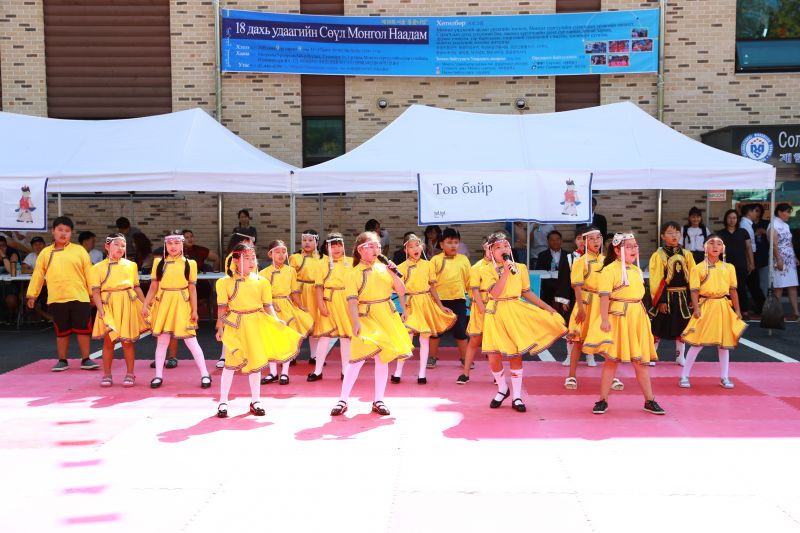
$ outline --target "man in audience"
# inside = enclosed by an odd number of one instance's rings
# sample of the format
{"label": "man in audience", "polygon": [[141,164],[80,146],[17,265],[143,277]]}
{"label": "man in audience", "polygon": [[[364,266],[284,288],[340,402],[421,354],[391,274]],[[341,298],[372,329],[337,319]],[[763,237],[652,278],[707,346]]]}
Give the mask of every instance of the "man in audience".
{"label": "man in audience", "polygon": [[365,231],[375,232],[379,237],[381,242],[382,252],[384,254],[388,254],[389,250],[390,238],[388,230],[382,230],[379,221],[375,219],[369,219],[365,225]]}
{"label": "man in audience", "polygon": [[203,271],[205,262],[210,261],[215,272],[220,271],[220,257],[214,252],[207,248],[194,243],[192,230],[188,229],[184,229],[183,232],[184,240],[184,255],[188,258],[197,261],[198,271]]}
{"label": "man in audience", "polygon": [[93,265],[98,263],[103,260],[104,256],[103,253],[95,248],[96,240],[96,235],[90,231],[84,231],[79,234],[78,240],[80,245],[84,247],[89,255]]}
{"label": "man in audience", "polygon": [[[746,277],[747,289],[752,297],[753,305],[752,311],[757,315],[751,318],[755,319],[759,319],[765,299],[765,297],[760,285],[760,274],[758,268],[754,268]],[[744,229],[749,235],[751,249],[755,261],[755,255],[757,251],[757,242],[754,225],[759,219],[757,204],[749,204],[742,207],[742,217],[740,223],[740,228]]]}
{"label": "man in audience", "polygon": [[35,266],[36,260],[40,252],[45,246],[45,240],[41,237],[37,236],[32,238],[30,242],[32,249],[32,251],[26,255],[22,263],[22,274],[31,274]]}
{"label": "man in audience", "polygon": [[594,195],[592,198],[592,205],[593,219],[592,226],[600,230],[602,235],[608,235],[608,226],[606,218],[601,214],[596,213],[597,205],[597,200]]}
{"label": "man in audience", "polygon": [[125,235],[127,252],[127,258],[133,260],[136,256],[136,251],[133,236],[138,233],[143,233],[140,229],[131,225],[130,221],[125,217],[120,217],[116,220],[115,224],[119,232]]}
{"label": "man in audience", "polygon": [[[540,253],[537,259],[535,269],[553,272],[558,272],[562,265],[561,264],[567,262],[567,253],[562,250],[562,234],[556,230],[552,230],[547,234],[548,249]],[[554,307],[554,298],[557,285],[557,278],[542,280],[541,289],[541,298],[550,305]]]}
{"label": "man in audience", "polygon": [[248,209],[240,209],[237,214],[239,225],[233,231],[234,234],[238,233],[240,234],[249,236],[254,244],[257,239],[257,233],[256,228],[250,225],[251,216]]}

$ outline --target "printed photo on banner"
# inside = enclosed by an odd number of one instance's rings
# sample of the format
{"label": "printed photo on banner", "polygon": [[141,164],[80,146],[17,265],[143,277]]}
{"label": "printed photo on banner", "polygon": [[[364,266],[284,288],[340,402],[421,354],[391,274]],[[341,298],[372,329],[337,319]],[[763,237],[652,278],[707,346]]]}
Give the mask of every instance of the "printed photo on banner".
{"label": "printed photo on banner", "polygon": [[641,39],[639,40],[634,40],[632,43],[632,52],[653,52],[653,43],[652,39]]}
{"label": "printed photo on banner", "polygon": [[45,230],[47,223],[47,179],[43,178],[6,179],[0,182],[0,230]]}
{"label": "printed photo on banner", "polygon": [[622,55],[609,55],[608,65],[611,67],[627,67],[630,62],[630,56],[626,54]]}

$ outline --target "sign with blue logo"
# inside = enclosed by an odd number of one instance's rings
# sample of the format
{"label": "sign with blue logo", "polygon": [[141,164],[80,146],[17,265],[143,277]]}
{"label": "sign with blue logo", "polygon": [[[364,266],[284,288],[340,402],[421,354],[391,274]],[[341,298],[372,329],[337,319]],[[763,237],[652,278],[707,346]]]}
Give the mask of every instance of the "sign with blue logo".
{"label": "sign with blue logo", "polygon": [[659,9],[565,14],[455,17],[334,17],[253,12],[223,9],[221,44],[222,70],[226,72],[246,72],[378,76],[480,77],[491,76],[538,76],[656,72],[658,67]]}
{"label": "sign with blue logo", "polygon": [[773,150],[773,143],[769,136],[763,133],[753,133],[746,136],[741,145],[741,154],[745,157],[759,161],[764,162],[768,160],[772,154]]}

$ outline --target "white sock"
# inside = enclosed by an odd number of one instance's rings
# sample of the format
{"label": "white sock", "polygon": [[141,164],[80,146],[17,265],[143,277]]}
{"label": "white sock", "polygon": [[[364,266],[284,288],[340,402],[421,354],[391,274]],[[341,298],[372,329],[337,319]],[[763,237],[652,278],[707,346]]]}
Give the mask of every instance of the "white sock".
{"label": "white sock", "polygon": [[684,356],[685,350],[685,343],[677,339],[676,338],[675,344],[676,342],[676,360]]}
{"label": "white sock", "polygon": [[348,401],[350,394],[359,374],[360,370],[364,363],[364,360],[356,363],[349,363],[344,373],[344,378],[342,385],[340,400],[346,402]]}
{"label": "white sock", "polygon": [[255,372],[248,375],[251,394],[251,402],[254,403],[260,400],[260,386],[261,372]]}
{"label": "white sock", "polygon": [[278,376],[277,369],[277,362],[270,362],[269,364],[270,374],[274,376]]}
{"label": "white sock", "polygon": [[317,350],[317,348],[319,344],[321,339],[318,337],[309,337],[309,346],[311,357],[316,358]]}
{"label": "white sock", "polygon": [[521,394],[523,373],[523,368],[517,370],[513,369],[510,370],[511,378],[511,383],[512,393],[513,399],[521,398]]}
{"label": "white sock", "polygon": [[574,345],[574,343],[570,341],[567,341],[566,344],[567,351],[566,355],[565,362],[569,362],[570,360]]}
{"label": "white sock", "polygon": [[342,367],[341,373],[346,374],[346,370],[350,363],[350,354],[351,338],[339,338],[340,347],[340,351]]}
{"label": "white sock", "polygon": [[222,344],[221,350],[219,358],[224,360],[226,355],[226,349],[224,344]]}
{"label": "white sock", "polygon": [[183,340],[190,351],[198,368],[202,376],[209,376],[206,365],[206,363],[202,349],[199,344],[196,337],[189,337]]}
{"label": "white sock", "polygon": [[315,367],[314,374],[318,375],[322,375],[325,362],[328,353],[327,348],[330,341],[330,337],[321,337],[316,339],[317,341],[314,345],[314,349]]}
{"label": "white sock", "polygon": [[422,336],[419,338],[420,350],[420,359],[419,374],[419,378],[425,378],[426,376],[427,363],[429,358],[430,342],[430,336]]}
{"label": "white sock", "polygon": [[229,393],[235,371],[227,368],[223,368],[220,381],[220,403],[228,403],[229,399]]}
{"label": "white sock", "polygon": [[718,348],[718,358],[719,356],[721,378],[728,379],[729,377],[729,349]]}
{"label": "white sock", "polygon": [[702,346],[691,346],[688,351],[683,369],[682,368],[681,378],[688,378],[692,367],[695,362],[698,355],[702,349]]}
{"label": "white sock", "polygon": [[502,400],[504,395],[508,392],[508,385],[506,382],[504,374],[504,370],[497,372],[492,371],[492,375],[493,375],[497,384],[498,389],[498,393],[495,398],[498,401]]}
{"label": "white sock", "polygon": [[171,336],[167,334],[163,334],[158,336],[155,354],[155,360],[156,364],[155,373],[155,377],[159,378],[163,378],[163,372],[167,351],[171,338]]}
{"label": "white sock", "polygon": [[374,402],[383,401],[389,371],[388,364],[382,362],[376,357],[374,361],[375,365],[374,377],[375,381],[374,387],[375,391]]}
{"label": "white sock", "polygon": [[282,364],[282,369],[281,371],[283,375],[289,375],[290,362],[286,362]]}

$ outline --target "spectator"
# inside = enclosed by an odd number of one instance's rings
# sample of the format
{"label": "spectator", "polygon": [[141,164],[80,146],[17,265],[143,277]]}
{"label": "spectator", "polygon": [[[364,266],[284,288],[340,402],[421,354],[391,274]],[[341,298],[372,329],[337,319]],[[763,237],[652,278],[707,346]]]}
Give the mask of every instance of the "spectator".
{"label": "spectator", "polygon": [[188,258],[196,261],[199,270],[204,270],[205,261],[211,261],[213,269],[216,272],[220,271],[220,258],[216,253],[209,250],[208,248],[194,244],[193,233],[191,229],[184,229],[182,233],[184,237],[184,255]]}
{"label": "spectator", "polygon": [[[539,254],[537,258],[535,269],[547,271],[556,272],[564,268],[562,264],[568,262],[567,256],[568,254],[562,251],[562,234],[556,230],[552,230],[547,234],[548,249]],[[558,282],[557,279],[547,279],[542,281],[541,290],[541,299],[545,301],[548,305],[555,306],[554,299]]]}
{"label": "spectator", "polygon": [[[396,265],[400,265],[402,263],[406,261],[407,257],[404,245],[401,245],[399,249],[395,251],[393,255],[392,260]],[[414,235],[414,232],[406,232],[403,236],[403,243],[405,243],[408,236],[410,235]]]}
{"label": "spectator", "polygon": [[[756,204],[749,204],[742,207],[742,219],[739,226],[748,233],[750,241],[750,250],[752,269],[747,276],[746,283],[753,301],[753,313],[760,315],[765,299],[764,293],[761,290],[759,278],[759,271],[755,264],[755,255],[757,251],[757,244],[754,225],[758,220],[758,216],[756,208]],[[761,317],[751,317],[755,319]]]}
{"label": "spectator", "polygon": [[371,219],[366,222],[365,227],[365,231],[369,231],[374,232],[379,235],[383,254],[387,254],[389,252],[390,238],[388,230],[382,230],[379,222],[375,219]]}
{"label": "spectator", "polygon": [[45,242],[42,237],[36,236],[31,239],[30,244],[31,242],[32,251],[26,255],[22,263],[22,274],[30,274],[33,272],[37,258],[39,254],[45,246]]}
{"label": "spectator", "polygon": [[4,236],[0,235],[0,261],[5,272],[13,276],[17,276],[17,265],[20,260],[20,255],[18,251],[8,245],[7,238]]}
{"label": "spectator", "polygon": [[792,244],[792,237],[790,228],[787,222],[792,212],[792,207],[786,203],[779,203],[775,209],[775,216],[770,227],[773,234],[773,252],[774,256],[773,273],[773,280],[776,296],[780,302],[783,294],[783,289],[787,289],[793,315],[786,317],[786,322],[798,322],[798,299],[797,295],[798,277],[797,269],[798,263]]}
{"label": "spectator", "polygon": [[704,246],[706,238],[710,233],[707,228],[703,223],[701,210],[696,207],[692,207],[689,211],[688,216],[688,224],[683,226],[682,235],[682,246],[693,254],[694,261],[698,264],[704,260],[705,254]]}
{"label": "spectator", "polygon": [[441,244],[441,239],[442,231],[439,225],[430,225],[425,228],[424,236],[425,234],[425,240],[424,251],[428,260],[442,251]]}
{"label": "spectator", "polygon": [[[8,246],[7,240],[5,236],[0,235],[0,273],[7,273],[13,276],[17,274],[17,264],[19,261],[19,255],[17,251]],[[16,283],[7,283],[4,289],[4,299],[6,307],[6,315],[5,322],[11,322],[15,320],[19,305],[18,286]]]}
{"label": "spectator", "polygon": [[126,243],[126,251],[128,259],[135,258],[137,253],[133,236],[137,234],[141,234],[142,232],[139,228],[132,226],[129,219],[125,217],[119,217],[115,222],[118,232],[125,235]]}
{"label": "spectator", "polygon": [[257,237],[257,232],[255,227],[250,226],[251,217],[248,209],[240,209],[237,214],[239,225],[233,231],[233,233],[237,233],[249,236],[253,244],[255,244]]}
{"label": "spectator", "polygon": [[764,208],[761,203],[754,204],[757,219],[754,225],[754,230],[756,241],[755,266],[759,273],[759,281],[762,294],[766,295],[769,287],[769,239],[767,231],[769,224],[764,218]]}
{"label": "spectator", "polygon": [[136,260],[137,265],[140,272],[145,272],[149,273],[152,269],[153,261],[152,244],[149,238],[140,232],[133,234],[132,240],[137,251]]}
{"label": "spectator", "polygon": [[98,263],[103,260],[103,253],[95,248],[96,240],[96,235],[90,231],[83,231],[78,236],[79,244],[85,248],[90,258],[93,265]]}
{"label": "spectator", "polygon": [[8,243],[10,247],[17,251],[18,254],[22,257],[31,252],[32,248],[25,232],[13,231],[8,231],[6,232],[0,232],[0,234],[5,235]]}
{"label": "spectator", "polygon": [[523,261],[523,263],[529,266],[535,265],[539,255],[540,254],[548,249],[548,235],[556,228],[551,224],[547,224],[533,223],[531,230],[531,253],[529,261]]}
{"label": "spectator", "polygon": [[230,237],[226,249],[226,255],[231,253],[238,243],[247,241],[249,244],[254,245],[254,238],[250,235],[234,232]]}
{"label": "spectator", "polygon": [[735,267],[737,278],[737,292],[741,311],[743,315],[750,309],[747,295],[746,282],[747,275],[754,269],[752,250],[748,233],[743,229],[739,227],[739,216],[736,210],[730,208],[725,214],[723,218],[724,227],[720,230],[719,234],[725,245],[726,261]]}
{"label": "spectator", "polygon": [[527,222],[508,222],[505,227],[505,233],[513,237],[512,246],[512,252],[515,262],[526,264],[528,263],[525,258],[528,252],[528,245]]}
{"label": "spectator", "polygon": [[596,212],[597,204],[598,203],[596,198],[593,194],[592,200],[592,204],[593,216],[592,226],[600,230],[602,235],[608,235],[608,229],[606,217]]}

